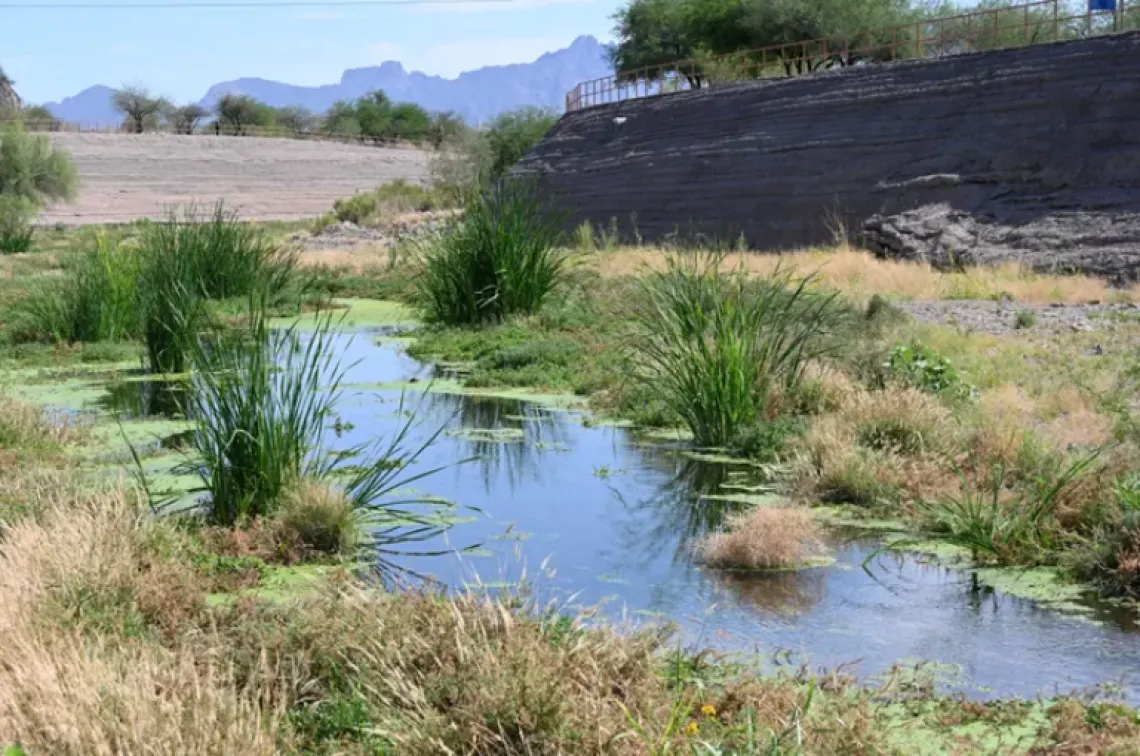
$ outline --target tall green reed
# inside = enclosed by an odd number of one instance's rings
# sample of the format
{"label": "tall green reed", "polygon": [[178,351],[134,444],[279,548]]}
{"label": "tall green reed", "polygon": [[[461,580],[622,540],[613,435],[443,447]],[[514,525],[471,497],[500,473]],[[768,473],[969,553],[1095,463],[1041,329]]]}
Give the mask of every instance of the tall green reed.
{"label": "tall green reed", "polygon": [[427,321],[452,325],[470,325],[498,321],[510,315],[535,313],[563,278],[567,257],[559,248],[562,238],[559,220],[543,206],[533,188],[522,182],[500,182],[468,200],[460,217],[438,238],[425,246],[425,271],[418,284],[420,304]]}
{"label": "tall green reed", "polygon": [[270,329],[265,294],[251,296],[249,324],[244,328],[218,332],[198,342],[191,354],[195,377],[190,402],[195,424],[190,437],[190,456],[179,469],[199,477],[208,517],[214,523],[231,526],[244,520],[275,514],[289,488],[305,480],[341,487],[367,535],[367,544],[380,559],[403,552],[407,543],[430,540],[448,528],[445,515],[451,504],[419,497],[400,497],[397,492],[438,469],[409,474],[404,471],[437,439],[442,427],[416,444],[410,441],[417,411],[387,440],[334,451],[325,446],[326,431],[339,398],[345,369],[336,355],[341,351],[331,314],[319,316],[315,327],[303,334],[295,327]]}
{"label": "tall green reed", "polygon": [[741,271],[723,273],[724,254],[683,252],[670,255],[663,270],[651,273],[641,280],[639,302],[635,308],[636,338],[631,341],[631,355],[641,380],[683,420],[700,446],[726,447],[743,432],[757,424],[774,390],[797,388],[807,363],[829,349],[828,336],[833,333],[841,318],[834,296],[809,291],[810,278],[796,281],[778,270],[766,278],[751,280]]}
{"label": "tall green reed", "polygon": [[195,285],[202,296],[208,299],[223,299],[248,296],[256,290],[264,290],[276,297],[296,279],[297,256],[295,251],[276,243],[259,227],[240,221],[236,213],[228,211],[220,201],[209,213],[192,204],[180,210],[171,210],[164,222],[149,226],[143,235],[143,245],[148,253],[169,261],[177,257],[186,274],[186,283]]}

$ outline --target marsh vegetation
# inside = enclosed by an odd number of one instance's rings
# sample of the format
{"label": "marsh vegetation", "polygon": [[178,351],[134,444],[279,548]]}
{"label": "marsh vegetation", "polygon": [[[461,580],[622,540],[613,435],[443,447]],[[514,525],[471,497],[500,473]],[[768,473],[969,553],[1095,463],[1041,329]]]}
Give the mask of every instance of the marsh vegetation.
{"label": "marsh vegetation", "polygon": [[[1009,339],[918,322],[905,313],[906,299],[1132,300],[1137,294],[1088,279],[1043,276],[1012,268],[946,274],[842,249],[771,258],[726,252],[622,247],[595,228],[565,239],[523,186],[477,195],[439,236],[414,249],[339,266],[292,253],[275,234],[218,211],[90,235],[86,232],[2,261],[0,356],[8,380],[60,385],[84,370],[184,381],[177,498],[160,494],[159,453],[137,441],[116,457],[141,477],[109,477],[93,441],[104,431],[8,397],[0,405],[0,554],[6,624],[0,635],[0,733],[35,753],[127,752],[484,753],[911,753],[917,735],[971,752],[1135,749],[1140,723],[1128,706],[1069,695],[1042,701],[959,701],[898,669],[878,685],[836,673],[780,672],[691,652],[656,630],[622,632],[510,590],[453,594],[397,587],[424,560],[469,544],[453,504],[431,495],[444,423],[422,414],[416,397],[391,403],[389,425],[352,428],[369,414],[341,417],[350,380],[377,380],[353,361],[331,298],[358,293],[400,299],[422,321],[407,348],[412,355],[447,362],[467,388],[572,396],[590,408],[586,426],[608,417],[630,426],[631,447],[693,461],[645,503],[667,534],[642,533],[656,556],[695,553],[711,579],[756,604],[818,601],[796,575],[833,549],[827,521],[893,523],[899,547],[919,539],[959,548],[962,567],[1031,566],[1125,600],[1139,591],[1134,354],[1127,345],[1139,324],[1121,309],[1098,332],[1023,326]],[[556,455],[567,441],[539,413],[517,408],[488,417],[460,400],[467,435],[446,442],[477,447],[487,479],[526,464],[515,438]],[[605,457],[586,467],[591,486],[621,488],[632,460]],[[299,324],[271,319],[322,308]],[[388,587],[360,579],[379,567]],[[762,593],[750,570],[774,577]]]}

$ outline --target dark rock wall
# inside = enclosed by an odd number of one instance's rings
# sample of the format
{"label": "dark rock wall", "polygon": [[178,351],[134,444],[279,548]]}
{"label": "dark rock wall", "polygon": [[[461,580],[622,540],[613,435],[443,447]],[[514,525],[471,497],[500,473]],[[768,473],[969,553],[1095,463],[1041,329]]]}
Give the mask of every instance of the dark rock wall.
{"label": "dark rock wall", "polygon": [[1041,269],[1076,269],[1120,279],[1140,278],[1140,32],[1080,41],[877,66],[862,66],[792,79],[766,80],[615,104],[568,113],[514,171],[536,177],[543,194],[570,215],[569,224],[615,222],[624,234],[654,241],[677,235],[730,242],[743,236],[751,246],[769,251],[827,243],[840,227],[883,254],[944,264],[1019,260]]}

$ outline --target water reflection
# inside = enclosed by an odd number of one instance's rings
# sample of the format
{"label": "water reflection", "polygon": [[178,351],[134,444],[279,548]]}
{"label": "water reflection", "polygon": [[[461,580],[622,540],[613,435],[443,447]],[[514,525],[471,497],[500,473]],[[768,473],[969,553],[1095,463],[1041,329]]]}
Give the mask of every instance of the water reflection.
{"label": "water reflection", "polygon": [[541,470],[540,459],[546,454],[566,450],[569,439],[565,418],[533,403],[501,398],[441,393],[432,395],[433,409],[453,418],[453,425],[458,427],[449,434],[458,439],[467,457],[475,457],[474,463],[479,467],[485,492],[490,493],[499,479],[504,477],[510,489],[514,491],[525,477],[539,482]]}
{"label": "water reflection", "polygon": [[97,406],[116,416],[126,419],[141,419],[159,417],[185,417],[187,412],[189,382],[180,379],[164,380],[141,379],[139,380],[123,380],[111,384],[102,398],[97,402]]}
{"label": "water reflection", "polygon": [[747,605],[766,614],[791,617],[809,611],[823,599],[827,573],[821,568],[810,568],[793,571],[767,572],[741,572],[720,570],[710,571],[717,586],[731,595],[737,603]]}

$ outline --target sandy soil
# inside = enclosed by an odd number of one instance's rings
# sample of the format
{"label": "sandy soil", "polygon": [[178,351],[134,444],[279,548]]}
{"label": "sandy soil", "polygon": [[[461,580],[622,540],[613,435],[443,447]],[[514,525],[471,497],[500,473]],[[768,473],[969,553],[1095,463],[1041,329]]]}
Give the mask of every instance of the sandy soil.
{"label": "sandy soil", "polygon": [[41,216],[40,223],[76,224],[125,222],[145,217],[161,218],[168,207],[193,201],[211,204],[221,198],[245,218],[259,220],[291,220],[315,217],[331,208],[333,200],[400,178],[416,181],[427,180],[429,154],[410,148],[380,148],[329,142],[241,137],[64,133],[51,135],[55,143],[71,151],[78,165],[82,185],[76,202],[51,208]]}

